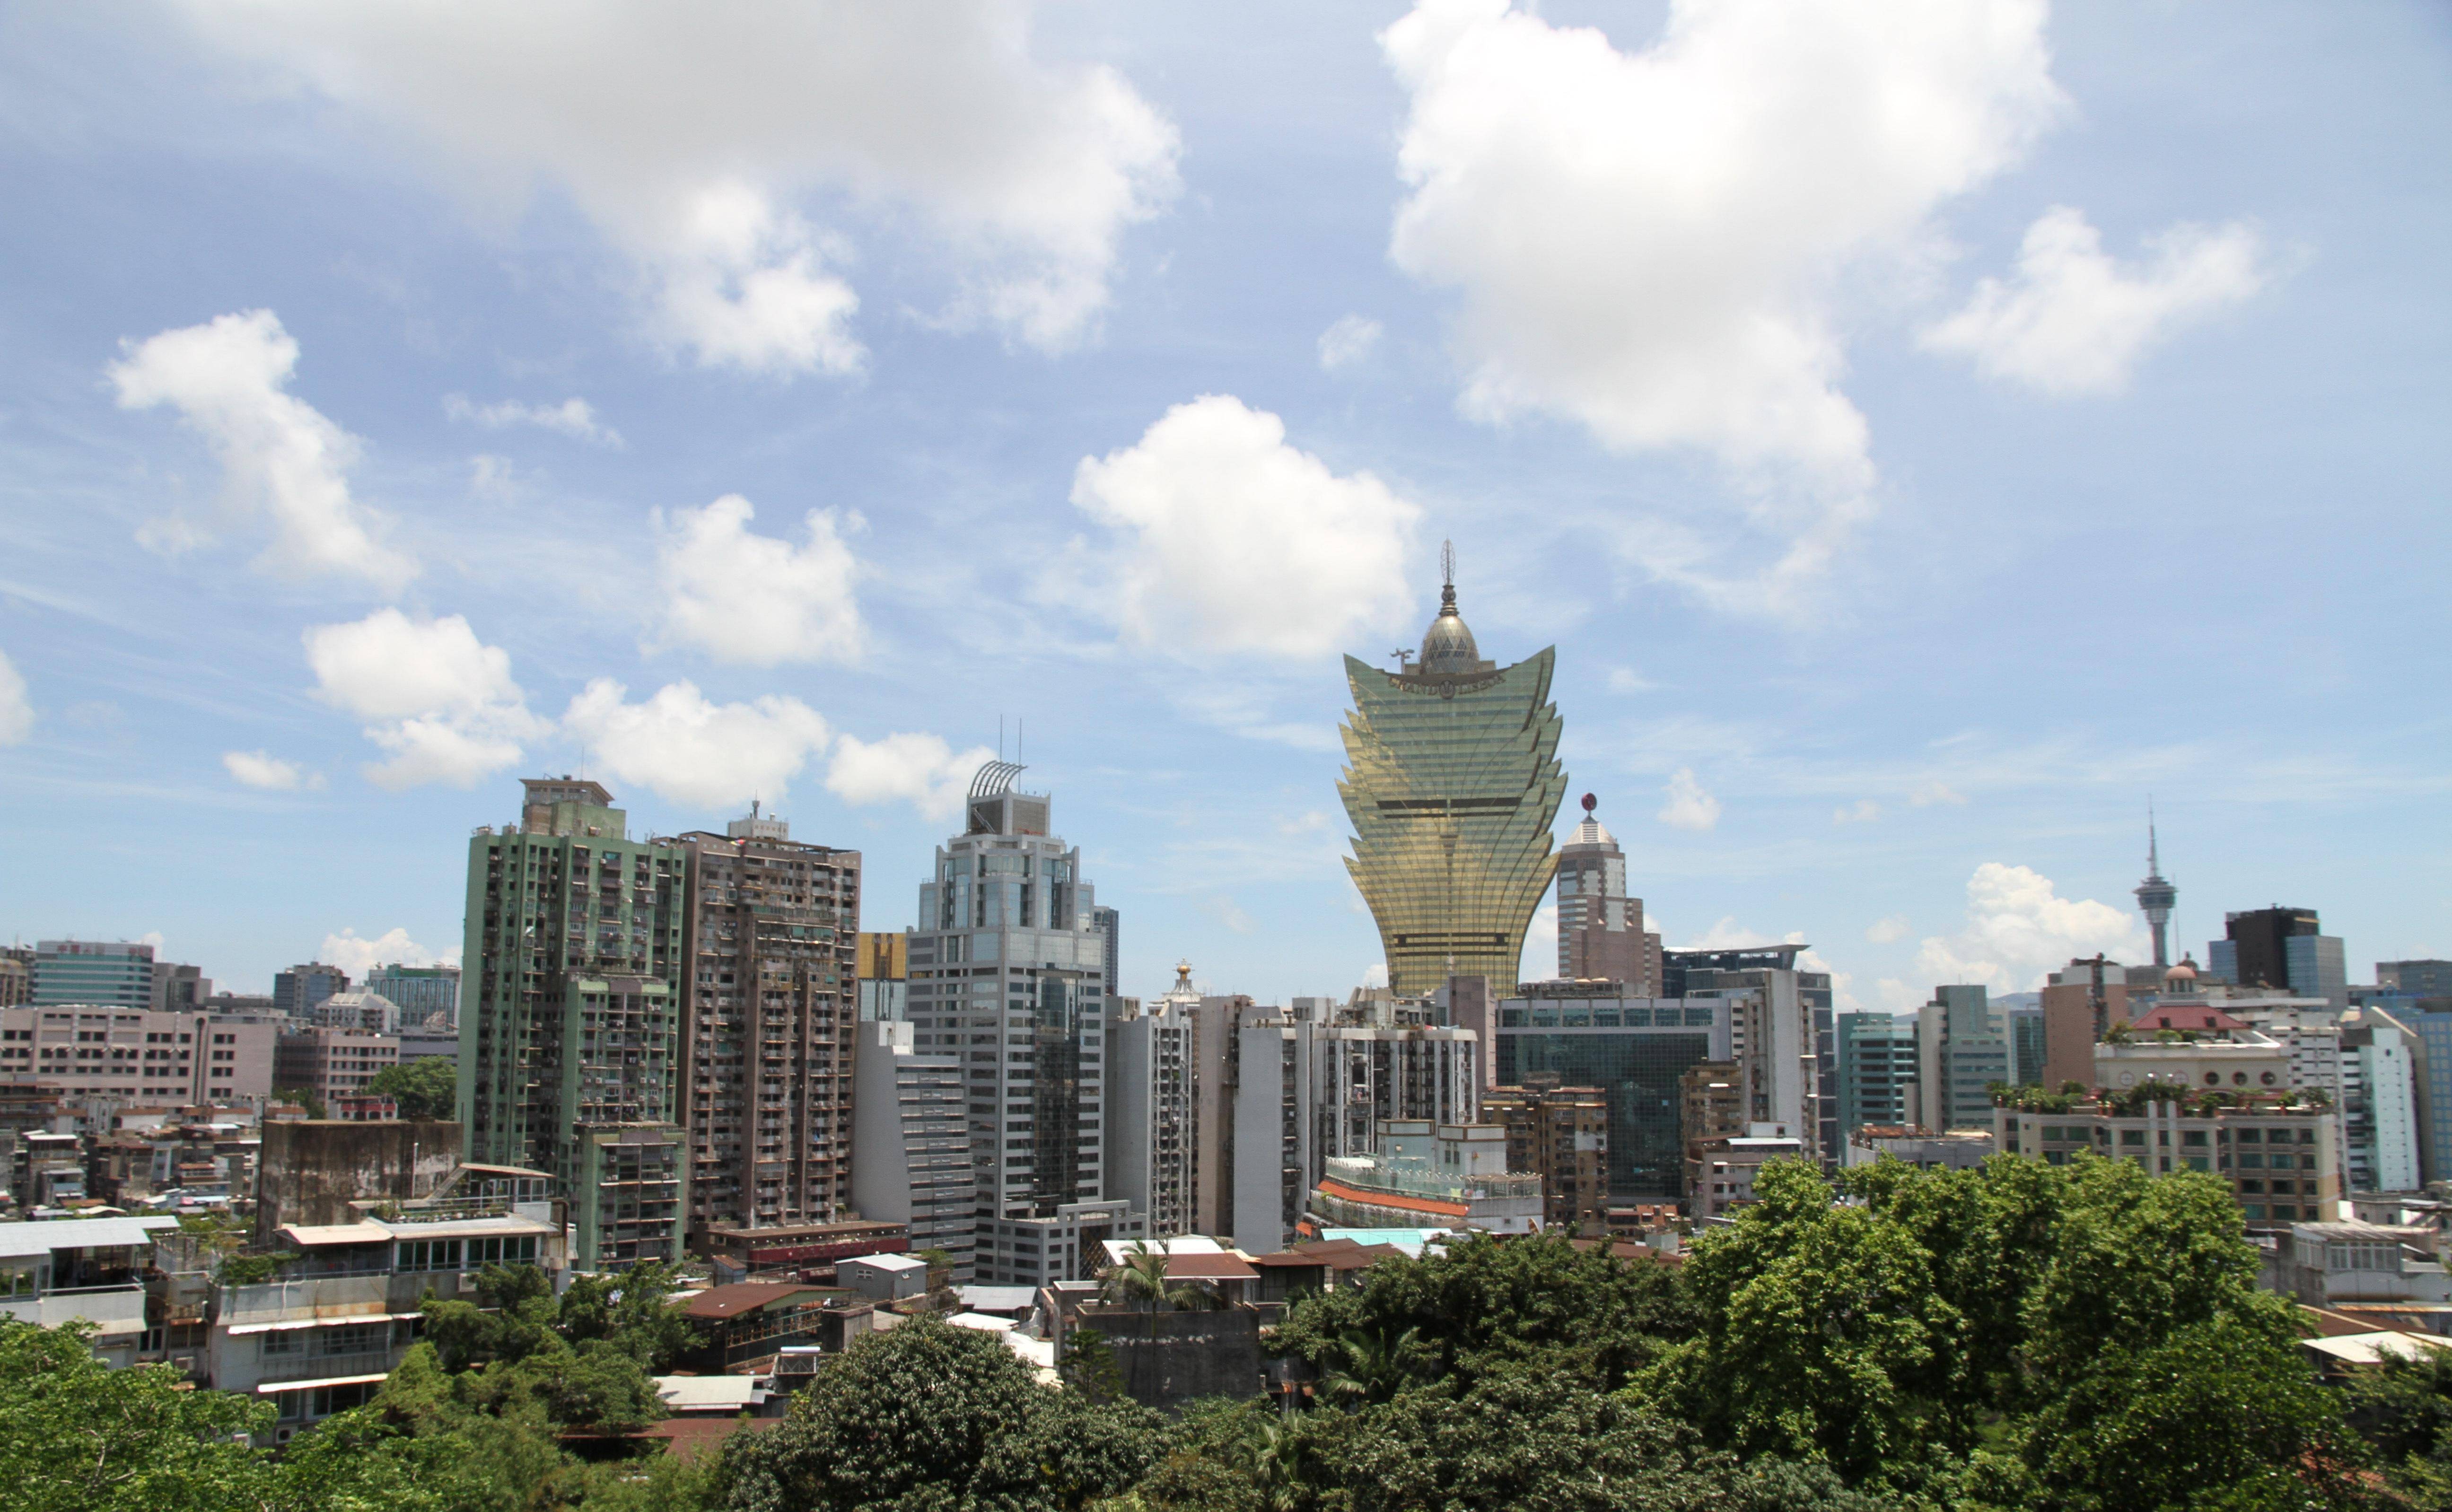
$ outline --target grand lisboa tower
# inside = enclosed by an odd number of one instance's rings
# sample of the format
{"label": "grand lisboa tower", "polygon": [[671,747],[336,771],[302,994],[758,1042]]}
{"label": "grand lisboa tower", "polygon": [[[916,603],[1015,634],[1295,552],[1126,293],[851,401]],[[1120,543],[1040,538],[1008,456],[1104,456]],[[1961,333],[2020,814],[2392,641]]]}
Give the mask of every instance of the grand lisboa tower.
{"label": "grand lisboa tower", "polygon": [[1400,655],[1394,673],[1347,656],[1345,665],[1355,706],[1341,731],[1348,765],[1338,789],[1355,833],[1347,865],[1379,928],[1392,988],[1401,995],[1428,994],[1452,975],[1484,975],[1502,992],[1515,984],[1524,933],[1555,870],[1552,828],[1568,781],[1554,756],[1563,725],[1550,696],[1554,646],[1504,669],[1484,658],[1457,610],[1452,551],[1444,551],[1442,602],[1415,655]]}

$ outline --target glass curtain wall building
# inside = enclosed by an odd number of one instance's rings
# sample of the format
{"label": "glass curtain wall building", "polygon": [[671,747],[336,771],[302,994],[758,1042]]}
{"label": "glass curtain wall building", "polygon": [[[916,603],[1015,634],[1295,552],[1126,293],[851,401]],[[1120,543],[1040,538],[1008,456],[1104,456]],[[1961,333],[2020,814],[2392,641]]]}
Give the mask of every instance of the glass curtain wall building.
{"label": "glass curtain wall building", "polygon": [[1341,732],[1349,765],[1338,789],[1355,833],[1348,869],[1377,923],[1394,992],[1427,995],[1454,975],[1480,976],[1503,987],[1515,982],[1524,933],[1555,870],[1552,829],[1567,781],[1554,756],[1563,725],[1550,697],[1554,647],[1504,669],[1480,658],[1473,637],[1457,613],[1452,569],[1439,610],[1415,656],[1400,654],[1398,670],[1388,673],[1350,656],[1344,660],[1355,705]]}
{"label": "glass curtain wall building", "polygon": [[1505,999],[1499,1006],[1494,1054],[1496,1080],[1501,1087],[1523,1087],[1554,1074],[1559,1085],[1599,1089],[1607,1109],[1608,1189],[1611,1198],[1671,1199],[1682,1194],[1684,1177],[1680,1077],[1697,1063],[1730,1059],[1730,1001],[1582,996],[1569,984],[1554,984],[1560,994]]}

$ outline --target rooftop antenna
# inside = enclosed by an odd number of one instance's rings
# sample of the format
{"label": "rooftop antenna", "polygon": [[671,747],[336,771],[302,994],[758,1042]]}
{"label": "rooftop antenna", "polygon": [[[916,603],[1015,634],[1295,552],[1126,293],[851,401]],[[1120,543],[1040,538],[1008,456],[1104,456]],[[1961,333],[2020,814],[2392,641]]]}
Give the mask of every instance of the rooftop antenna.
{"label": "rooftop antenna", "polygon": [[1453,613],[1455,608],[1454,575],[1454,556],[1452,539],[1442,541],[1441,565],[1443,581],[1441,606],[1443,613]]}

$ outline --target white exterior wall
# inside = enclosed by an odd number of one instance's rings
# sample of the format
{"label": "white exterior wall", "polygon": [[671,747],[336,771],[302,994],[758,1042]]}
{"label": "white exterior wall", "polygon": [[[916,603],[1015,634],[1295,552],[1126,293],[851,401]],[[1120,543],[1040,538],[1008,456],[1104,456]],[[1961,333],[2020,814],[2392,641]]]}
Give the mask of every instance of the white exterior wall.
{"label": "white exterior wall", "polygon": [[2346,1057],[2343,1070],[2352,1132],[2350,1159],[2353,1189],[2364,1191],[2413,1191],[2421,1188],[2413,1051],[2407,1034],[2387,1024],[2377,1024],[2371,1040]]}
{"label": "white exterior wall", "polygon": [[1193,1232],[1196,1203],[1196,1114],[1193,1095],[1193,1007],[1162,998],[1145,1013],[1108,1023],[1105,1196],[1129,1202],[1154,1237],[1168,1237]]}
{"label": "white exterior wall", "polygon": [[909,1225],[911,1251],[940,1248],[950,1256],[956,1285],[973,1281],[977,1202],[959,1059],[918,1055],[913,1049],[914,1029],[907,1023],[874,1021],[858,1024],[855,1039],[851,1189],[853,1205],[864,1219]]}
{"label": "white exterior wall", "polygon": [[1313,1151],[1306,1148],[1313,1126],[1302,1095],[1310,1046],[1295,1026],[1264,1024],[1237,1030],[1238,1082],[1234,1109],[1232,1220],[1234,1244],[1247,1253],[1261,1254],[1283,1250],[1293,1240],[1287,1212],[1299,1214]]}

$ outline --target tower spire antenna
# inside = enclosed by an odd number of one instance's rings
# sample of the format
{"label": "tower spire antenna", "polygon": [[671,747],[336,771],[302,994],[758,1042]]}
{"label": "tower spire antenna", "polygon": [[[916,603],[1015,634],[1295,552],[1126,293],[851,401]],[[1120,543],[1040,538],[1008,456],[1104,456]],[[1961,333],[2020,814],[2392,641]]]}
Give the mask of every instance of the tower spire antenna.
{"label": "tower spire antenna", "polygon": [[1441,604],[1442,612],[1452,612],[1455,609],[1454,564],[1454,553],[1452,540],[1443,540],[1441,551],[1442,591]]}
{"label": "tower spire antenna", "polygon": [[2169,917],[2176,902],[2177,890],[2159,871],[2159,837],[2150,794],[2148,803],[2149,835],[2148,875],[2133,893],[2146,920],[2151,935],[2155,966],[2169,966],[2167,949]]}

